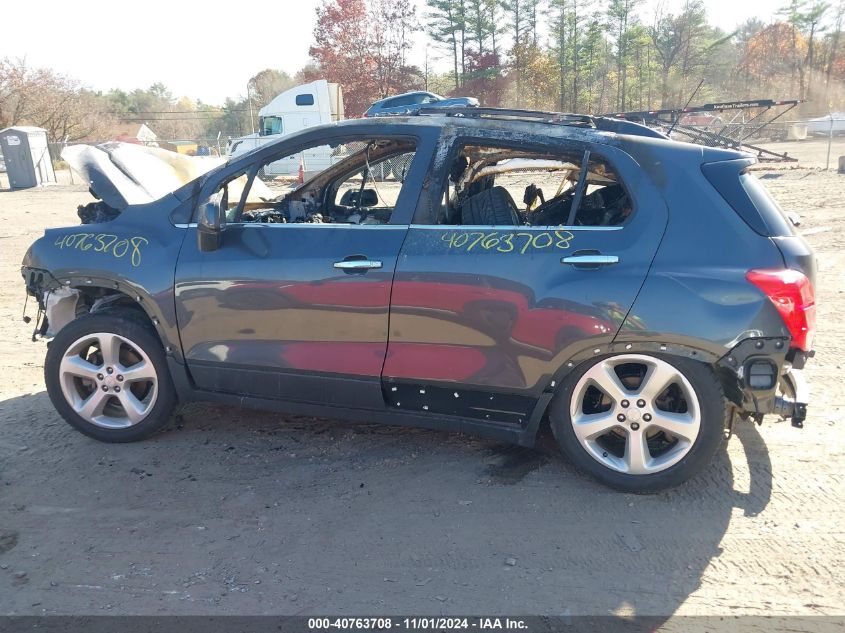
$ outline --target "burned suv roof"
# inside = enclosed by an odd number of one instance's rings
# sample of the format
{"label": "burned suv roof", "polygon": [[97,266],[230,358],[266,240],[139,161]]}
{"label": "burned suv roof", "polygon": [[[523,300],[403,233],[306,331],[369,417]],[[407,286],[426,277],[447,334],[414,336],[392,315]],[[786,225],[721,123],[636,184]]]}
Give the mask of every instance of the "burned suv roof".
{"label": "burned suv roof", "polygon": [[457,132],[487,130],[518,141],[520,135],[567,139],[608,144],[623,138],[633,144],[639,143],[646,145],[657,143],[681,152],[692,153],[705,157],[704,162],[742,158],[751,155],[731,149],[711,148],[673,140],[660,131],[639,123],[613,117],[516,109],[465,107],[446,108],[423,108],[410,114],[360,119],[351,119],[312,127],[255,148],[228,163],[234,164],[242,158],[272,153],[280,144],[323,130],[333,129],[337,130],[358,129],[362,130],[413,127],[436,127],[453,129]]}

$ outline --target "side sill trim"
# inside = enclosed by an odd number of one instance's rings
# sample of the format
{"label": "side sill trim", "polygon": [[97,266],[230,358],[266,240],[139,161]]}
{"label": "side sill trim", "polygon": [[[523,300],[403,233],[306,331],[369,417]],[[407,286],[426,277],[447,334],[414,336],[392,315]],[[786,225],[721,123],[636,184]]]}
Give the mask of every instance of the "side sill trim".
{"label": "side sill trim", "polygon": [[488,438],[520,445],[523,441],[521,428],[497,423],[442,415],[422,415],[417,413],[383,409],[357,409],[284,400],[279,400],[194,390],[191,394],[191,401],[206,401],[250,408],[270,410],[295,415],[302,415],[328,418],[337,420],[423,428],[439,431],[460,433]]}

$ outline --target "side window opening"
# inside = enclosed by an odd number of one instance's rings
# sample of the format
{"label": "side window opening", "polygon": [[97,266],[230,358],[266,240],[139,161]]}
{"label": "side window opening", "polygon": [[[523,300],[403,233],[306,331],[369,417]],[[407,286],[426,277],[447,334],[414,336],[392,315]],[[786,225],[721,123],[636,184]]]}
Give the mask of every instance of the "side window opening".
{"label": "side window opening", "polygon": [[295,106],[312,106],[315,102],[314,95],[310,93],[306,93],[304,94],[300,94],[295,97]]}
{"label": "side window opening", "polygon": [[389,223],[398,202],[415,155],[416,143],[413,139],[385,139],[373,138],[305,148],[284,156],[274,156],[251,168],[255,176],[242,206],[229,211],[228,221],[236,223],[328,223],[380,225]]}
{"label": "side window opening", "polygon": [[434,223],[460,225],[545,226],[617,226],[623,224],[633,211],[632,202],[618,176],[609,163],[600,157],[579,151],[509,148],[473,144],[463,146],[452,163]]}

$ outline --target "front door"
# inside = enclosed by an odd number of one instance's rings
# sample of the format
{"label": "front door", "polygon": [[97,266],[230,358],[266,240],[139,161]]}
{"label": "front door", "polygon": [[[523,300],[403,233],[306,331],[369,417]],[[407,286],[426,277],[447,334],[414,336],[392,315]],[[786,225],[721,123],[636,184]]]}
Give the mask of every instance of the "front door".
{"label": "front door", "polygon": [[[301,185],[284,186],[273,183],[275,199],[247,194],[229,210],[230,218],[217,251],[200,252],[194,227],[189,226],[176,271],[176,299],[182,347],[190,374],[199,389],[261,397],[361,407],[384,406],[379,384],[387,344],[390,289],[395,266],[419,192],[417,181],[389,179],[374,183],[369,175],[380,156],[391,149],[392,140],[342,139],[325,148],[339,157],[336,165]],[[396,150],[415,155],[412,165],[425,158],[403,139]],[[281,158],[277,155],[265,155],[263,165]],[[247,173],[256,173],[259,165],[245,165]],[[298,147],[295,154],[315,149]]]}

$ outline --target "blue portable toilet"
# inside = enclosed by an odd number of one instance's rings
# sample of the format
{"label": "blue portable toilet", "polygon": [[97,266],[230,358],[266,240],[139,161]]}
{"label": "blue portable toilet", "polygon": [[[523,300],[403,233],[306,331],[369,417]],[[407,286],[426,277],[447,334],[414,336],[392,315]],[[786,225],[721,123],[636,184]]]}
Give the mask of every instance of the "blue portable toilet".
{"label": "blue portable toilet", "polygon": [[51,183],[56,183],[56,178],[51,159],[47,139],[47,133],[43,128],[24,126],[16,126],[0,130],[0,151],[3,155],[9,183],[12,189],[28,188]]}

